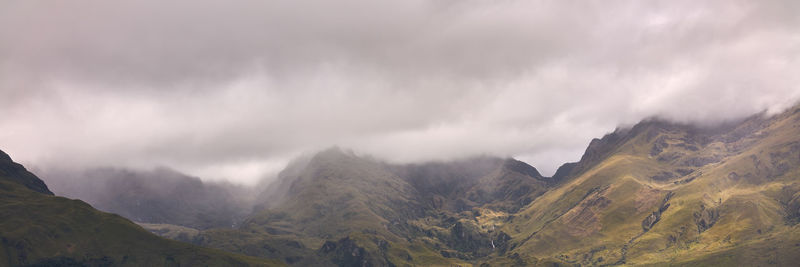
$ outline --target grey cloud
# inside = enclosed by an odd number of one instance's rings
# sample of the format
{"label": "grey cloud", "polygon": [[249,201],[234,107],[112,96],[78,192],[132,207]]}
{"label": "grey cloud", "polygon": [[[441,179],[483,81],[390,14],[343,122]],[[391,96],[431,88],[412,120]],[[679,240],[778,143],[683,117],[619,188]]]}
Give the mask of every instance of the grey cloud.
{"label": "grey cloud", "polygon": [[251,182],[259,176],[275,171],[296,155],[338,144],[392,161],[408,162],[486,154],[522,157],[548,175],[562,162],[578,159],[589,140],[622,125],[655,115],[680,122],[715,123],[767,110],[776,112],[800,100],[800,18],[798,1],[437,1],[423,0],[401,1],[267,1],[245,0],[221,1],[9,1],[0,4],[0,146],[24,162],[41,165],[144,167],[164,164],[195,175]]}

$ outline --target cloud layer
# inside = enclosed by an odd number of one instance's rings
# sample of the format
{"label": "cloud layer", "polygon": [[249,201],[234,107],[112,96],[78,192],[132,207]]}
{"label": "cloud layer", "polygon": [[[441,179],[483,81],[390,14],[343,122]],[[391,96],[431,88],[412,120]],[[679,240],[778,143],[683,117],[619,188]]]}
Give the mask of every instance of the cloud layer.
{"label": "cloud layer", "polygon": [[654,115],[681,122],[716,123],[766,110],[777,112],[800,99],[800,3],[796,1],[464,1],[435,0],[385,1],[356,0],[330,1],[313,0],[285,1],[232,0],[118,1],[83,0],[64,2],[11,0],[0,2],[0,148],[26,163],[42,166],[98,166],[149,167],[163,164],[198,176],[249,183],[277,170],[298,154],[337,145],[396,162],[436,160],[480,154],[520,157],[549,175],[562,162],[577,160],[590,139],[623,125]]}

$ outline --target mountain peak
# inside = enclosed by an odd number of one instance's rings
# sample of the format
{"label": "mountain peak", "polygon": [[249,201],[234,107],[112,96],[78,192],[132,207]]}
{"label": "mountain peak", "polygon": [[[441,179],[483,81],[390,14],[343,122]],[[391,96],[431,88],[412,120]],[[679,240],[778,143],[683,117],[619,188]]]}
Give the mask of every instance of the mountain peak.
{"label": "mountain peak", "polygon": [[529,164],[512,158],[509,158],[504,161],[503,166],[506,169],[520,173],[535,178],[540,179],[544,177],[539,173],[537,169]]}

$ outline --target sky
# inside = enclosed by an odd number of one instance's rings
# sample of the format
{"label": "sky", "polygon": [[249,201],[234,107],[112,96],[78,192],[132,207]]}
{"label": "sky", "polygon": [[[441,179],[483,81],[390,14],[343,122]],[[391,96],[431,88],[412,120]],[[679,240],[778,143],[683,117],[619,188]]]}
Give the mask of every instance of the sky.
{"label": "sky", "polygon": [[0,147],[20,163],[41,168],[90,168],[107,166],[144,169],[165,166],[206,179],[252,184],[281,170],[293,158],[336,145],[396,163],[454,159],[478,155],[511,156],[529,162],[547,176],[563,163],[578,160],[591,139],[646,118],[657,117],[685,123],[714,124],[765,111],[775,114],[800,100],[800,1],[663,1],[363,0],[169,0],[72,1],[8,0],[0,1]]}

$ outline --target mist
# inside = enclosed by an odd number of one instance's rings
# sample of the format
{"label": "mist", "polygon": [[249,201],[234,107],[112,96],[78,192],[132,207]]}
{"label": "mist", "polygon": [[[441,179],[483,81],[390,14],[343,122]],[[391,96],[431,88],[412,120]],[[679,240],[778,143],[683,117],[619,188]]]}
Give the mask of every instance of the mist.
{"label": "mist", "polygon": [[100,168],[77,171],[51,168],[43,170],[35,170],[46,182],[50,190],[57,195],[85,201],[100,210],[117,214],[140,223],[146,223],[178,225],[203,230],[211,228],[234,228],[248,215],[253,211],[257,195],[263,188],[247,187],[224,182],[204,182],[199,179],[165,168],[150,170],[135,170],[112,168]]}
{"label": "mist", "polygon": [[345,147],[398,164],[464,158],[477,155],[510,156],[530,163],[548,177],[564,162],[577,161],[592,138],[652,116],[677,122],[710,125],[738,119],[763,111],[773,115],[800,100],[800,22],[798,1],[606,1],[584,4],[568,1],[424,1],[375,2],[363,0],[331,1],[151,1],[73,1],[61,3],[13,0],[0,2],[0,147],[22,163],[44,169],[89,169],[101,167],[144,169],[166,166],[203,179],[249,184],[274,176],[296,157],[333,146]]}

